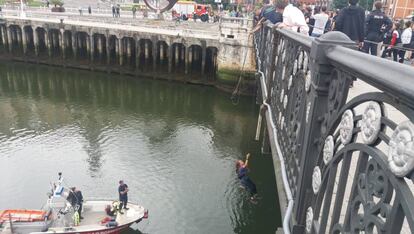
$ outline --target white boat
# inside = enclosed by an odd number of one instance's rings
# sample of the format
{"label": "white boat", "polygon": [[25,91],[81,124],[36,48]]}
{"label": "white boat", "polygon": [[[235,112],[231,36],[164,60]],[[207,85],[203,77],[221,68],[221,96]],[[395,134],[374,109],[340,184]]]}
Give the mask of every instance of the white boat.
{"label": "white boat", "polygon": [[[68,233],[97,234],[106,234],[117,233],[148,217],[148,210],[141,206],[133,203],[128,203],[128,210],[117,210],[114,202],[109,200],[85,200],[83,203],[82,215],[83,219],[77,225],[77,214],[75,214],[78,207],[73,207],[67,200],[69,190],[63,186],[63,179],[60,172],[58,184],[53,184],[53,194],[50,194],[46,204],[42,210],[8,210],[0,211],[0,234],[29,234],[52,233]],[[112,211],[108,212],[110,207]]]}

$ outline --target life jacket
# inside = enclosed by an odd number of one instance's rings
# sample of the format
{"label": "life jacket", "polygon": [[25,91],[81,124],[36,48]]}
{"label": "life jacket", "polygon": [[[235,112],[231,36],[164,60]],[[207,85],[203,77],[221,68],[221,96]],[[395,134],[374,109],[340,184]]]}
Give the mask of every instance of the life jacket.
{"label": "life jacket", "polygon": [[79,226],[80,224],[80,216],[78,211],[75,211],[73,216],[74,226]]}
{"label": "life jacket", "polygon": [[115,214],[114,215],[121,210],[120,207],[120,203],[119,201],[115,201],[112,203],[111,212],[111,213]]}

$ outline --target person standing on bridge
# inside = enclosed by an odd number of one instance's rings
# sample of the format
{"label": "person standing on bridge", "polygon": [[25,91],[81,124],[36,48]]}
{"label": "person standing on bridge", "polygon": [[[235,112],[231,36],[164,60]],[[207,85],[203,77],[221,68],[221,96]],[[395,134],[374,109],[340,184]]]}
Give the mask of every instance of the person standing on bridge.
{"label": "person standing on bridge", "polygon": [[118,4],[116,8],[116,15],[119,19],[120,17],[120,5]]}
{"label": "person standing on bridge", "polygon": [[92,12],[90,4],[88,7],[88,12],[90,16]]}
{"label": "person standing on bridge", "polygon": [[287,5],[283,2],[279,7],[284,9],[280,9],[283,13],[283,23],[279,24],[277,28],[286,28],[291,30],[297,32],[307,35],[308,35],[309,31],[309,27],[306,22],[305,17],[302,11],[298,8],[292,4]]}
{"label": "person standing on bridge", "polygon": [[322,6],[320,12],[314,15],[313,18],[315,19],[314,26],[311,36],[314,37],[319,37],[324,34],[327,30],[327,24],[329,19],[329,15],[326,13],[327,9],[327,7],[326,6]]}
{"label": "person standing on bridge", "polygon": [[255,200],[255,199],[257,195],[257,189],[255,184],[250,178],[248,175],[248,165],[250,154],[249,152],[246,156],[246,160],[245,161],[239,160],[236,163],[236,172],[239,179],[243,187],[247,189],[248,190],[250,194],[250,198],[252,201]]}
{"label": "person standing on bridge", "polygon": [[116,17],[116,13],[115,6],[112,4],[111,3],[112,15],[114,19]]}
{"label": "person standing on bridge", "polygon": [[137,10],[135,4],[132,8],[132,12],[134,20],[136,17],[136,12]]}
{"label": "person standing on bridge", "polygon": [[335,31],[339,31],[347,35],[350,39],[354,41],[358,44],[359,48],[362,48],[363,43],[364,39],[365,17],[365,13],[364,9],[357,5],[359,0],[349,0],[349,6],[344,8],[340,11],[335,23]]}
{"label": "person standing on bridge", "polygon": [[78,10],[81,17],[83,15],[82,8],[83,7],[79,7]]}
{"label": "person standing on bridge", "polygon": [[364,53],[371,53],[371,55],[377,56],[377,51],[378,45],[382,40],[386,31],[387,33],[392,27],[392,22],[382,11],[382,2],[377,0],[374,4],[375,8],[366,18],[366,24],[365,39],[363,49]]}

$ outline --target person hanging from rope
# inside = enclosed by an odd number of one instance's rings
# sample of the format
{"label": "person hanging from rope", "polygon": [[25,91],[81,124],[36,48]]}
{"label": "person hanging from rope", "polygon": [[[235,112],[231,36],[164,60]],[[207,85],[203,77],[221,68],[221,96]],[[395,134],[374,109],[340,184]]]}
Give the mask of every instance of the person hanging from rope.
{"label": "person hanging from rope", "polygon": [[247,189],[249,191],[250,195],[250,198],[253,202],[256,198],[257,194],[257,189],[255,184],[250,178],[248,175],[248,165],[250,154],[249,152],[246,156],[246,160],[245,161],[239,160],[237,160],[236,165],[236,172],[239,179],[243,187]]}

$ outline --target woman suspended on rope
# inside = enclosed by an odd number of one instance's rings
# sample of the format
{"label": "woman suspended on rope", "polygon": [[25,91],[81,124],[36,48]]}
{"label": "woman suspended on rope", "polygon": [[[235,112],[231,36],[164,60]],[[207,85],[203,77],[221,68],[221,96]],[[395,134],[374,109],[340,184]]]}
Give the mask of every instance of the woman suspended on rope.
{"label": "woman suspended on rope", "polygon": [[249,178],[248,173],[248,162],[250,155],[250,153],[249,152],[246,156],[246,160],[245,161],[239,160],[237,160],[236,165],[236,171],[238,178],[239,178],[242,185],[245,188],[249,191],[251,200],[255,200],[257,193],[257,191],[255,183]]}

